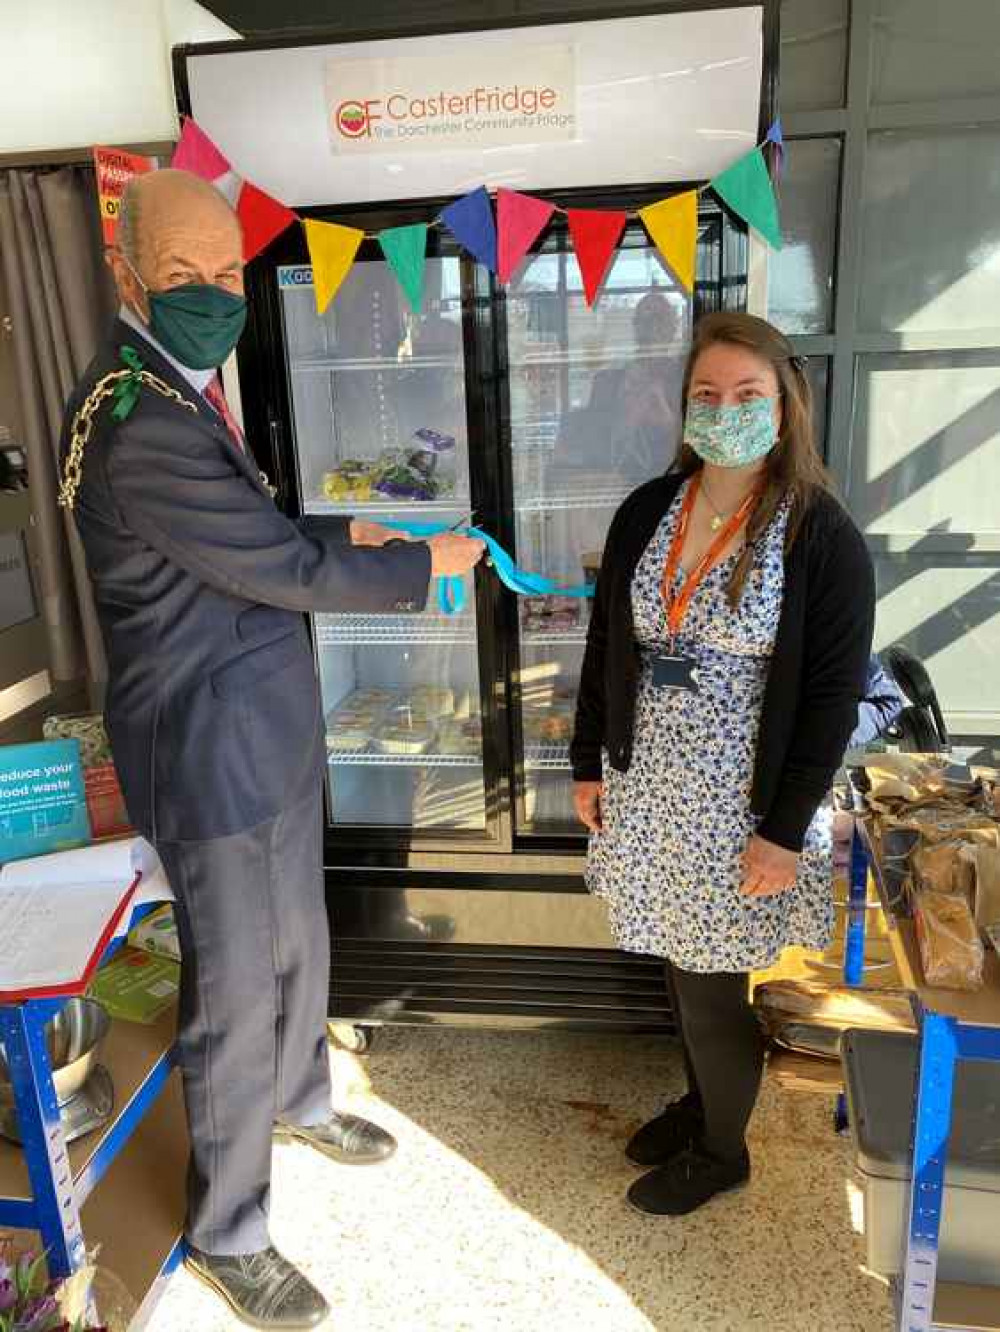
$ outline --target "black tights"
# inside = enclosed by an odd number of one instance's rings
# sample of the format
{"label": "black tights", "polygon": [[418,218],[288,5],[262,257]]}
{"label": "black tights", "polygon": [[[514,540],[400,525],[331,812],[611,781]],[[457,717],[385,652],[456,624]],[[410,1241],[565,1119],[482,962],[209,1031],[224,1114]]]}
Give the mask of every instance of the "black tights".
{"label": "black tights", "polygon": [[678,1026],[691,1096],[704,1115],[705,1126],[701,1144],[708,1153],[721,1159],[736,1160],[745,1150],[746,1128],[758,1095],[762,1076],[765,1042],[749,1001],[749,977],[747,973],[699,973],[684,971],[668,961],[665,968],[667,989]]}

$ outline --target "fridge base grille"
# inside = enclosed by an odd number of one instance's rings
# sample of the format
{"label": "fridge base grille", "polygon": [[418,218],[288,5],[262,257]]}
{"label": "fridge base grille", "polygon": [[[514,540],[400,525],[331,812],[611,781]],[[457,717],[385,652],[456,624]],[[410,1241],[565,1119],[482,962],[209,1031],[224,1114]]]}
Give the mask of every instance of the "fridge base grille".
{"label": "fridge base grille", "polygon": [[496,948],[474,945],[402,944],[335,940],[331,965],[330,1016],[333,1021],[366,1025],[451,1023],[489,1027],[555,1027],[571,1030],[673,1035],[676,1030],[664,987],[662,960],[625,955],[611,950]]}

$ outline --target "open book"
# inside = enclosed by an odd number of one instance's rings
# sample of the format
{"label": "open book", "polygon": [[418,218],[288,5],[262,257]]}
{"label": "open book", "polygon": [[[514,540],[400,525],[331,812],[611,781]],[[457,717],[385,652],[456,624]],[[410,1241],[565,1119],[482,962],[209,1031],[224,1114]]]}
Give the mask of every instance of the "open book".
{"label": "open book", "polygon": [[0,871],[0,1004],[33,998],[66,996],[83,993],[111,941],[127,931],[131,908],[143,902],[171,900],[172,895],[155,852],[143,838],[131,838],[8,863]]}

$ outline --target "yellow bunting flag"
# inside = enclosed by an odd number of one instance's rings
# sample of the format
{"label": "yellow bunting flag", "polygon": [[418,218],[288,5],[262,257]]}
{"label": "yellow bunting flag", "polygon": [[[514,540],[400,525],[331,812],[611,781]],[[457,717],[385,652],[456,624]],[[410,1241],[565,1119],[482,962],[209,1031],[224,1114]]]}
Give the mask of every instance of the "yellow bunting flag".
{"label": "yellow bunting flag", "polygon": [[362,230],[319,221],[308,218],[303,223],[313,271],[314,288],[317,311],[321,316],[336,294],[352,265],[365,235]]}
{"label": "yellow bunting flag", "polygon": [[657,202],[639,211],[639,215],[653,242],[680,281],[688,291],[693,290],[695,273],[698,195],[696,191],[689,191]]}

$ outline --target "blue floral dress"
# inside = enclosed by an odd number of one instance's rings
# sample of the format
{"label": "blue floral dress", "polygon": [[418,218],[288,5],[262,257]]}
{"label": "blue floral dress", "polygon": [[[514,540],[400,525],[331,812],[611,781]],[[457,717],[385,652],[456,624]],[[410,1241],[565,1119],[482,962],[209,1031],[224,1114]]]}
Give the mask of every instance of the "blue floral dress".
{"label": "blue floral dress", "polygon": [[808,830],[794,889],[768,898],[742,896],[742,858],[757,822],[749,803],[765,684],[782,606],[787,510],[781,510],[757,544],[757,555],[738,609],[730,608],[725,589],[737,555],[717,566],[700,585],[688,609],[676,648],[697,659],[699,692],[665,690],[652,685],[652,656],[666,648],[666,625],[659,584],[686,490],[683,486],[640,560],[632,582],[633,622],[641,659],[632,762],[624,774],[604,762],[603,831],[591,837],[586,874],[588,889],[607,901],[612,931],[621,949],[666,957],[683,969],[697,972],[742,971],[766,968],[792,943],[822,950],[831,940],[833,924],[831,823],[829,809],[822,807]]}

